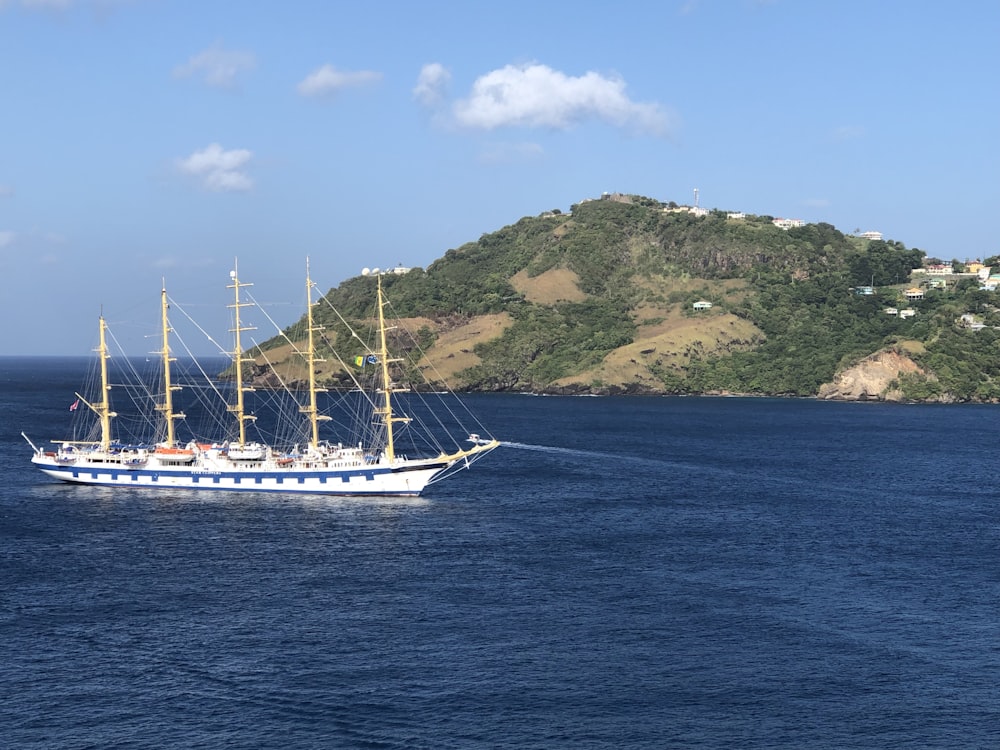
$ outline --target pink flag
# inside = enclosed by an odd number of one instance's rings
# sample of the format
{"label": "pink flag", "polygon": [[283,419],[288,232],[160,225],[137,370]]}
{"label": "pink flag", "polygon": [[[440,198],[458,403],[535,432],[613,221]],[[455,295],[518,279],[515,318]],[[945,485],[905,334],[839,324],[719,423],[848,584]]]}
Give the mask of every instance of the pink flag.
{"label": "pink flag", "polygon": [[77,410],[77,409],[79,405],[79,398],[78,398],[70,405],[69,410],[70,412]]}

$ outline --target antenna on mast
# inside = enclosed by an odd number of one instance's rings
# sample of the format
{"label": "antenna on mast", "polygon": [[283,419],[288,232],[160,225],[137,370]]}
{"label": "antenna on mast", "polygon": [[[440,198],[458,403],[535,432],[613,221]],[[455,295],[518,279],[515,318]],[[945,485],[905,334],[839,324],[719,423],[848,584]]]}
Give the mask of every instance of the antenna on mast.
{"label": "antenna on mast", "polygon": [[699,202],[699,190],[698,188],[694,188],[693,193],[694,191],[694,208],[698,208]]}

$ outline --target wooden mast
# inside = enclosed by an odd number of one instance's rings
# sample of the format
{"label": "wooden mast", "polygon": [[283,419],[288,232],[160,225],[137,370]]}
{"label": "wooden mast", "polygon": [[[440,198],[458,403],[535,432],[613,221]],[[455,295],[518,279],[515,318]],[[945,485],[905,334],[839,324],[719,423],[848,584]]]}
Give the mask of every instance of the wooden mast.
{"label": "wooden mast", "polygon": [[384,300],[381,281],[381,274],[377,273],[377,302],[380,343],[379,362],[381,366],[382,380],[383,407],[375,412],[383,416],[386,429],[386,437],[385,456],[390,463],[395,459],[394,444],[394,422],[406,423],[411,420],[407,417],[394,417],[392,408],[391,397],[393,385],[390,379],[388,350],[386,334],[387,329],[384,314]]}
{"label": "wooden mast", "polygon": [[310,427],[310,448],[318,449],[319,439],[319,421],[328,421],[331,417],[318,414],[317,393],[327,390],[316,386],[316,363],[326,361],[321,358],[317,358],[316,354],[314,332],[322,331],[323,327],[314,325],[313,313],[312,290],[316,285],[310,279],[308,258],[307,260],[306,292],[307,296],[307,349],[305,356],[308,368],[309,405],[300,407],[300,412],[308,416]]}
{"label": "wooden mast", "polygon": [[255,416],[245,414],[245,393],[254,391],[253,387],[245,387],[243,380],[243,363],[253,361],[244,357],[241,342],[241,332],[256,329],[252,327],[242,327],[240,319],[240,308],[252,306],[252,303],[240,303],[240,288],[252,286],[250,283],[244,284],[239,281],[236,267],[230,273],[230,277],[233,283],[226,287],[234,290],[234,304],[228,306],[234,309],[234,328],[230,330],[234,335],[234,350],[232,356],[235,367],[236,393],[236,404],[229,407],[229,411],[235,413],[238,424],[239,435],[238,442],[239,448],[246,445],[246,422],[256,420]]}
{"label": "wooden mast", "polygon": [[99,323],[100,328],[98,353],[99,353],[101,373],[101,401],[96,410],[100,419],[101,431],[101,450],[107,453],[110,449],[111,437],[111,430],[110,426],[111,418],[117,415],[111,411],[109,391],[111,387],[109,383],[107,361],[110,357],[107,346],[106,337],[106,322],[102,313]]}
{"label": "wooden mast", "polygon": [[161,289],[161,325],[162,349],[159,353],[162,359],[164,383],[164,400],[162,404],[156,406],[157,410],[163,412],[167,431],[166,446],[171,448],[175,446],[174,420],[183,419],[186,415],[182,413],[175,413],[173,409],[172,392],[181,390],[181,386],[172,386],[170,362],[175,361],[170,355],[169,344],[169,334],[171,330],[168,320],[168,308],[167,293],[164,285]]}
{"label": "wooden mast", "polygon": [[[111,387],[109,381],[107,361],[110,357],[106,340],[107,325],[102,312],[99,318],[99,345],[96,351],[100,362],[101,396],[100,401],[96,404],[91,403],[79,393],[75,393],[76,398],[98,416],[101,436],[100,441],[100,450],[106,453],[110,451],[111,443],[111,419],[118,415],[111,411],[109,394]],[[70,409],[73,410],[77,407],[75,403]]]}

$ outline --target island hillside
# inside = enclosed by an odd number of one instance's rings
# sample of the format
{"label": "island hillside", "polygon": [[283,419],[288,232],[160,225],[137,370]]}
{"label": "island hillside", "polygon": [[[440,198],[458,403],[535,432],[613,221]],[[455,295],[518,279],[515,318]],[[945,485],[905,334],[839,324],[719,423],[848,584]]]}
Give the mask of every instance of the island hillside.
{"label": "island hillside", "polygon": [[[1000,311],[989,275],[979,264],[941,263],[922,251],[872,234],[846,234],[826,222],[814,224],[686,206],[635,195],[608,195],[574,205],[566,212],[554,210],[521,220],[447,252],[425,269],[395,269],[381,278],[391,309],[413,336],[393,332],[394,342],[420,353],[416,365],[434,383],[465,390],[576,394],[751,394],[875,400],[993,401],[1000,398]],[[321,349],[333,343],[348,364],[362,348],[349,332],[370,327],[375,279],[361,275],[345,281],[325,295],[339,316],[325,304],[315,305],[316,324],[324,327]],[[307,333],[303,319],[250,353],[259,364],[271,363],[285,383],[303,379],[303,363],[295,350]],[[329,356],[318,373],[324,385],[349,387],[348,366]],[[259,367],[257,385],[268,385],[270,377]]]}

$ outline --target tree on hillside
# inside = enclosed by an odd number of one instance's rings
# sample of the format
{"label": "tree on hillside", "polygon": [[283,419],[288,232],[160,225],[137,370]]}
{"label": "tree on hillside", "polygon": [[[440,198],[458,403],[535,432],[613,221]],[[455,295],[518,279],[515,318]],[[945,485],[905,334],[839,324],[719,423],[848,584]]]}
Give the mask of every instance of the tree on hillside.
{"label": "tree on hillside", "polygon": [[923,252],[917,249],[907,250],[901,242],[876,240],[869,243],[865,250],[851,255],[848,260],[848,267],[852,282],[858,285],[872,284],[878,286],[883,286],[903,282],[908,278],[911,271],[921,265],[923,260]]}

